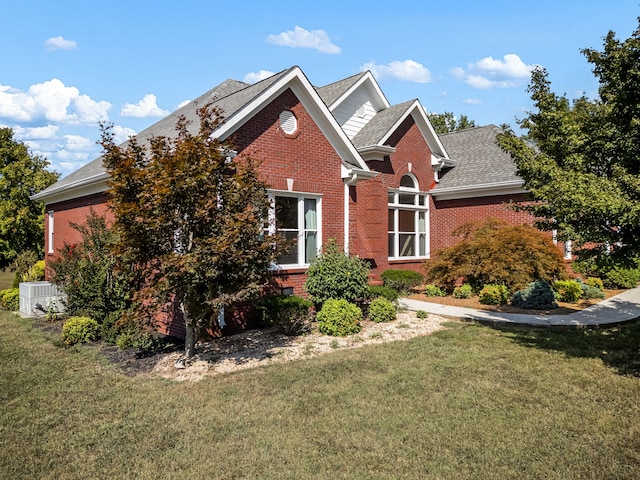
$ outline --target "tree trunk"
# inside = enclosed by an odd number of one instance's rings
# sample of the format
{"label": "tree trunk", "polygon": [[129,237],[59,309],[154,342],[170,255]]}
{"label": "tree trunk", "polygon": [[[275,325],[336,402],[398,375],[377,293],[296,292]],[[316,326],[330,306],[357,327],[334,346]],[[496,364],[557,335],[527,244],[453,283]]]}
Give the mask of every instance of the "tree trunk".
{"label": "tree trunk", "polygon": [[197,340],[198,334],[198,330],[194,320],[189,314],[188,310],[185,305],[183,300],[180,304],[180,309],[182,313],[185,324],[185,356],[187,359],[193,357],[195,353],[195,344]]}

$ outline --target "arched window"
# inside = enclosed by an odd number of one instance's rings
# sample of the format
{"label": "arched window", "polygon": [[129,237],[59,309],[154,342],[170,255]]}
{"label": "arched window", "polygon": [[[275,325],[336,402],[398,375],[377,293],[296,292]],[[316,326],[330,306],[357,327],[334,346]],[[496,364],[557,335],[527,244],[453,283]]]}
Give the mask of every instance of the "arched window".
{"label": "arched window", "polygon": [[390,189],[388,195],[388,255],[390,259],[397,259],[410,257],[419,258],[425,258],[429,256],[429,200],[428,193],[420,192],[418,180],[411,174],[405,174],[401,179],[398,188]]}

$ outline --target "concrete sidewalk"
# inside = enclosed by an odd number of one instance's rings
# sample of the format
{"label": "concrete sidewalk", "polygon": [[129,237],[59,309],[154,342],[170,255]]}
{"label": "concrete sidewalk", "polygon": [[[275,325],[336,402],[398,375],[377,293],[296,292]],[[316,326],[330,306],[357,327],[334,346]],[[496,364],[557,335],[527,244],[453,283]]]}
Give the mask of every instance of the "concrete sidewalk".
{"label": "concrete sidewalk", "polygon": [[640,318],[640,286],[610,298],[602,301],[581,311],[565,315],[546,315],[503,313],[450,306],[404,298],[400,299],[400,305],[410,310],[415,311],[421,310],[438,315],[486,322],[500,322],[539,326],[586,326],[615,324]]}

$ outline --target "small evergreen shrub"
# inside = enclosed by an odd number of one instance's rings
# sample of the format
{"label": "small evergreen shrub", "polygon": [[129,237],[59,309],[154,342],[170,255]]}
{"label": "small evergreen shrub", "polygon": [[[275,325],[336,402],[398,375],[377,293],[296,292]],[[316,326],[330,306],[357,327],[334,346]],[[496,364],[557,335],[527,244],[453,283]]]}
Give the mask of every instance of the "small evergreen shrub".
{"label": "small evergreen shrub", "polygon": [[368,298],[373,299],[381,297],[386,299],[393,303],[397,302],[399,295],[397,291],[392,288],[385,286],[378,286],[368,285]]}
{"label": "small evergreen shrub", "polygon": [[588,286],[594,287],[600,290],[604,290],[604,284],[602,280],[600,278],[596,277],[589,277],[585,279],[583,283]]}
{"label": "small evergreen shrub", "polygon": [[461,299],[466,299],[470,298],[473,294],[473,290],[470,284],[466,283],[462,285],[454,288],[453,295],[454,298]]}
{"label": "small evergreen shrub", "polygon": [[422,275],[417,272],[409,270],[389,269],[382,272],[381,277],[385,286],[393,289],[400,294],[409,292],[414,287],[421,284],[423,280]]}
{"label": "small evergreen shrub", "polygon": [[20,306],[19,292],[19,288],[11,288],[0,291],[0,307],[5,310],[11,311],[15,311],[19,310]]}
{"label": "small evergreen shrub", "polygon": [[480,303],[488,305],[503,305],[508,303],[509,297],[509,289],[505,285],[493,284],[486,284],[482,289],[479,294],[479,299]]}
{"label": "small evergreen shrub", "polygon": [[324,302],[321,310],[317,315],[318,328],[321,333],[334,336],[343,336],[358,333],[361,329],[362,312],[360,308],[344,299],[329,299]]}
{"label": "small evergreen shrub", "polygon": [[426,311],[422,310],[418,310],[416,313],[416,317],[419,319],[424,319],[428,317],[428,313]]}
{"label": "small evergreen shrub", "polygon": [[329,299],[344,299],[350,302],[356,302],[365,299],[368,291],[368,281],[369,267],[364,261],[356,257],[348,256],[339,250],[333,239],[324,248],[322,254],[315,258],[311,263],[308,270],[304,288],[315,304],[319,306]]}
{"label": "small evergreen shrub", "polygon": [[70,317],[64,324],[62,330],[62,339],[65,344],[72,345],[79,343],[85,343],[99,339],[100,328],[99,324],[94,320],[88,317]]}
{"label": "small evergreen shrub", "polygon": [[429,297],[442,297],[446,296],[446,292],[436,285],[430,284],[425,286],[423,291],[424,295],[428,296]]}
{"label": "small evergreen shrub", "polygon": [[589,299],[598,299],[596,298],[605,299],[605,293],[600,289],[594,286],[585,283],[581,283],[580,285],[582,289],[582,298],[586,300]]}
{"label": "small evergreen shrub", "polygon": [[626,289],[635,288],[640,281],[640,269],[634,268],[615,267],[610,270],[606,271],[604,275],[604,284],[609,288],[619,288]]}
{"label": "small evergreen shrub", "polygon": [[559,280],[553,283],[553,289],[556,295],[557,300],[565,302],[573,303],[577,303],[582,295],[583,291],[580,283],[574,280]]}
{"label": "small evergreen shrub", "polygon": [[557,308],[557,306],[553,289],[547,281],[541,280],[530,283],[523,289],[516,292],[511,299],[511,304],[519,308],[528,309],[547,310]]}
{"label": "small evergreen shrub", "polygon": [[368,311],[369,319],[376,323],[384,322],[388,322],[395,320],[397,312],[396,308],[393,303],[382,297],[380,297],[373,300],[370,305]]}
{"label": "small evergreen shrub", "polygon": [[282,333],[289,336],[305,334],[310,330],[313,317],[310,309],[313,305],[311,301],[297,296],[289,295],[274,295],[262,297],[259,307],[261,311],[261,323],[265,326],[277,326]]}

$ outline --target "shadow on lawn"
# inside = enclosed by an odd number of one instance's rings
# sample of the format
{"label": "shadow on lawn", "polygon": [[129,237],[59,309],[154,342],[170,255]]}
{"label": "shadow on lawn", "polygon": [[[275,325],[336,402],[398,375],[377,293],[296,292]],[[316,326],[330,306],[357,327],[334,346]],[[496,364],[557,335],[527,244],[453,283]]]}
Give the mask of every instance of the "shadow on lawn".
{"label": "shadow on lawn", "polygon": [[528,327],[499,324],[491,325],[494,329],[511,333],[519,344],[529,347],[561,352],[570,357],[598,358],[602,360],[604,364],[616,370],[619,374],[640,377],[640,318],[616,325],[587,327]]}

